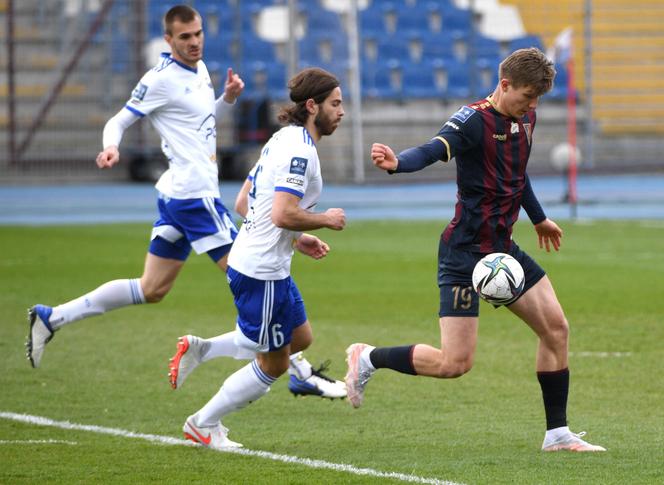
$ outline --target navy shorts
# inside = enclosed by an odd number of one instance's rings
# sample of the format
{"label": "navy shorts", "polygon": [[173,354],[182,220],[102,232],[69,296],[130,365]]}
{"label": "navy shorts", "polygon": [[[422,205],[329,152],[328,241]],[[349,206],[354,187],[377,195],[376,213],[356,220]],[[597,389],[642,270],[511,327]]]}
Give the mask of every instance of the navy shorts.
{"label": "navy shorts", "polygon": [[238,313],[236,344],[256,352],[264,352],[273,351],[283,347],[291,342],[293,329],[305,323],[307,319],[303,299],[295,283],[291,277],[280,280],[259,280],[243,274],[229,267],[227,273],[227,277]]}
{"label": "navy shorts", "polygon": [[185,261],[193,247],[198,255],[207,252],[215,262],[219,260],[229,252],[238,231],[227,210],[219,198],[175,199],[160,194],[158,201],[159,218],[155,223],[152,231],[149,252],[157,256]]}
{"label": "navy shorts", "polygon": [[[479,296],[472,286],[472,273],[476,264],[486,253],[451,248],[441,239],[439,244],[438,263],[438,284],[440,291],[440,301],[439,316],[479,316]],[[507,253],[516,259],[523,267],[525,279],[523,294],[545,276],[545,271],[526,253],[520,249],[516,243],[512,242],[511,248]]]}

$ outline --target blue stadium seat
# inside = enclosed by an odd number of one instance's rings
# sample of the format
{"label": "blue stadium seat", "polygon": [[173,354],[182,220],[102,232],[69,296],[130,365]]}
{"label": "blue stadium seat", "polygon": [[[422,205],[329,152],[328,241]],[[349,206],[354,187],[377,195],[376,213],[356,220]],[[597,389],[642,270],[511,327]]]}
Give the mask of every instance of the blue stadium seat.
{"label": "blue stadium seat", "polygon": [[447,95],[452,98],[467,98],[471,95],[471,91],[470,87],[471,83],[470,74],[470,69],[468,64],[463,62],[451,62],[446,65],[447,77]]}
{"label": "blue stadium seat", "polygon": [[402,66],[403,78],[402,76],[403,96],[406,98],[414,98],[419,99],[434,98],[441,99],[446,97],[447,93],[447,86],[440,74],[441,62],[426,62],[418,64],[409,63]]}
{"label": "blue stadium seat", "polygon": [[429,35],[423,37],[422,48],[422,57],[423,61],[432,61],[436,59],[440,59],[444,61],[450,61],[456,59],[455,48],[455,44],[461,36],[457,33],[443,32],[441,34]]}
{"label": "blue stadium seat", "polygon": [[255,36],[245,32],[242,38],[241,45],[241,55],[243,60],[252,61],[259,60],[268,63],[274,61],[276,57],[276,50],[273,43],[265,41]]}
{"label": "blue stadium seat", "polygon": [[333,12],[321,9],[317,12],[308,12],[307,19],[307,34],[309,35],[313,33],[335,33],[338,35],[343,35],[343,26],[339,15]]}
{"label": "blue stadium seat", "polygon": [[388,99],[400,99],[402,95],[401,68],[397,62],[391,61],[387,62],[379,62],[375,64],[366,64],[362,66],[361,78],[362,82],[362,95],[369,98]]}
{"label": "blue stadium seat", "polygon": [[386,31],[386,25],[384,17],[384,11],[381,7],[381,2],[372,2],[368,8],[359,12],[358,21],[361,35],[385,35]]}
{"label": "blue stadium seat", "polygon": [[501,60],[506,56],[506,51],[499,41],[484,36],[478,33],[475,33],[473,38],[469,43],[469,51],[468,56],[470,59],[481,60],[489,62],[495,62],[495,60]]}
{"label": "blue stadium seat", "polygon": [[332,63],[336,61],[345,60],[348,58],[348,47],[346,37],[337,33],[331,32],[314,33],[309,32],[307,36],[300,40],[298,44],[299,56],[300,60],[310,63]]}
{"label": "blue stadium seat", "polygon": [[456,30],[465,33],[472,31],[472,12],[469,10],[460,9],[453,7],[442,10],[442,32]]}
{"label": "blue stadium seat", "polygon": [[407,35],[410,33],[419,33],[429,31],[429,18],[430,13],[429,10],[419,7],[411,8],[397,5],[395,9],[396,17],[396,32],[400,35]]}
{"label": "blue stadium seat", "polygon": [[204,59],[207,61],[217,62],[223,64],[231,65],[236,56],[234,55],[235,41],[233,34],[229,33],[221,33],[214,36],[206,36],[204,50]]}
{"label": "blue stadium seat", "polygon": [[274,61],[269,62],[257,61],[253,61],[244,63],[244,68],[241,74],[245,84],[245,91],[242,97],[254,98],[286,99],[287,82],[286,77],[286,67],[281,63]]}
{"label": "blue stadium seat", "polygon": [[508,47],[509,53],[522,48],[536,47],[540,49],[540,50],[544,50],[544,46],[540,37],[536,35],[527,35],[522,37],[516,38],[508,42]]}
{"label": "blue stadium seat", "polygon": [[394,60],[400,63],[410,62],[410,54],[407,39],[397,36],[391,37],[383,36],[378,39],[377,47],[378,59],[383,61]]}

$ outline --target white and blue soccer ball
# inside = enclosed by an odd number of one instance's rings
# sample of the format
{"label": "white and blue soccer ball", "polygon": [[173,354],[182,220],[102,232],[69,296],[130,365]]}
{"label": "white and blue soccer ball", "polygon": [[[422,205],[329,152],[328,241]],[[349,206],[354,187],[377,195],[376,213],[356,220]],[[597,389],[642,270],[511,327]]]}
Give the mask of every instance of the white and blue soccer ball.
{"label": "white and blue soccer ball", "polygon": [[525,281],[523,268],[518,261],[508,254],[502,253],[492,253],[483,257],[476,265],[473,271],[472,278],[473,287],[480,297],[492,304],[497,305],[508,305],[517,299],[523,290]]}

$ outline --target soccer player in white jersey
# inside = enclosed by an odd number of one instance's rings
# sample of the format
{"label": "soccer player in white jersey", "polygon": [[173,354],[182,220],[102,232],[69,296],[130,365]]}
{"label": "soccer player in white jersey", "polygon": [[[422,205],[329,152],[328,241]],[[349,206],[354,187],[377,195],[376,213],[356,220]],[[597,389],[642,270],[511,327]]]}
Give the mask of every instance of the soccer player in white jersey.
{"label": "soccer player in white jersey", "polygon": [[[220,198],[216,157],[216,120],[225,113],[243,91],[244,82],[229,68],[224,93],[216,99],[210,76],[202,59],[204,38],[201,15],[186,4],[170,8],[164,17],[164,36],[172,52],[162,54],[157,64],[141,78],[125,106],[105,124],[103,135],[103,151],[98,154],[96,161],[100,169],[111,168],[119,162],[120,156],[118,147],[125,129],[144,116],[150,120],[161,136],[163,150],[169,161],[169,168],[157,182],[159,217],[154,226],[142,276],[138,279],[124,279],[111,281],[80,297],[55,307],[38,304],[29,309],[29,332],[26,344],[27,356],[33,367],[40,365],[44,349],[57,330],[72,322],[132,304],[153,303],[161,301],[172,287],[192,248],[199,254],[206,253],[225,273],[227,266],[227,258],[237,230]],[[223,343],[229,339],[218,338],[208,348],[209,354],[202,355],[203,360],[230,354]],[[299,375],[311,365],[300,355],[293,357],[293,373]]]}
{"label": "soccer player in white jersey", "polygon": [[321,137],[333,134],[343,116],[342,97],[338,80],[331,74],[319,68],[308,68],[294,76],[288,83],[292,105],[282,110],[278,119],[287,125],[272,136],[265,146],[243,189],[248,195],[246,217],[229,255],[228,279],[238,312],[235,339],[239,346],[256,354],[256,359],[227,378],[218,392],[199,411],[187,418],[183,430],[186,438],[206,446],[220,449],[242,446],[228,438],[228,430],[220,423],[223,417],[250,404],[267,393],[272,383],[289,368],[289,355],[293,349],[303,349],[309,346],[313,338],[300,292],[290,275],[291,260],[295,249],[315,259],[326,257],[330,247],[318,237],[302,232],[322,228],[341,230],[345,225],[345,214],[341,208],[331,208],[323,212],[313,212],[322,189],[321,169],[315,144]]}

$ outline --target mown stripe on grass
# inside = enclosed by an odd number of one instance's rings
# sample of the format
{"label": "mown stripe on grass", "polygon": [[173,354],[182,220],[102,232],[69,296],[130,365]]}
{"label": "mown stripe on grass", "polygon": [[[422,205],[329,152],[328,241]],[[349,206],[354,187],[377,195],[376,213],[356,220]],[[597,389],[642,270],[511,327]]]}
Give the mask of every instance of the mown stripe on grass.
{"label": "mown stripe on grass", "polygon": [[[400,480],[405,482],[436,485],[462,485],[455,482],[394,472],[384,472],[368,468],[358,468],[352,465],[332,463],[322,460],[309,459],[257,450],[241,449],[222,450],[225,452],[306,466],[311,468],[326,469],[353,474],[381,478],[388,478]],[[72,423],[68,421],[57,421],[44,417],[10,412],[0,411],[0,418],[36,425],[54,427],[69,430],[84,431],[136,439],[140,439],[155,443],[185,446],[199,446],[189,441],[168,436],[138,433],[122,429]]]}

